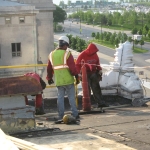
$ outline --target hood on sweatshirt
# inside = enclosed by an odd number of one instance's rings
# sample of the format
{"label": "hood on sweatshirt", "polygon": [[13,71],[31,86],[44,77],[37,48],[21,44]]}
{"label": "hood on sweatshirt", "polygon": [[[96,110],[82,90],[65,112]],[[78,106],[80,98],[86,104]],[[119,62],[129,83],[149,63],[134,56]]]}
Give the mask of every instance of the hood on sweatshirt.
{"label": "hood on sweatshirt", "polygon": [[90,43],[85,51],[87,54],[88,55],[92,55],[96,53],[97,51],[98,53],[98,49],[95,44],[91,43],[91,45]]}

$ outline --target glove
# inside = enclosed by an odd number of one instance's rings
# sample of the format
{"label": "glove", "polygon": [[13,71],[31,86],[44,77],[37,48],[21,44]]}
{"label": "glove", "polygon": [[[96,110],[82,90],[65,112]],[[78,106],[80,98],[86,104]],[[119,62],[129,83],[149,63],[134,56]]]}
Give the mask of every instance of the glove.
{"label": "glove", "polygon": [[98,80],[101,81],[102,81],[102,75],[99,75],[99,76]]}
{"label": "glove", "polygon": [[48,80],[48,84],[50,85],[54,83],[53,79],[49,79],[51,80]]}
{"label": "glove", "polygon": [[101,77],[103,73],[102,74],[102,70],[98,70],[100,71],[98,72]]}
{"label": "glove", "polygon": [[102,73],[103,75],[102,70],[98,70],[100,71],[97,71],[98,79],[100,81],[102,81]]}
{"label": "glove", "polygon": [[79,76],[77,75],[75,75],[75,79],[76,79],[75,83],[76,85],[80,83]]}

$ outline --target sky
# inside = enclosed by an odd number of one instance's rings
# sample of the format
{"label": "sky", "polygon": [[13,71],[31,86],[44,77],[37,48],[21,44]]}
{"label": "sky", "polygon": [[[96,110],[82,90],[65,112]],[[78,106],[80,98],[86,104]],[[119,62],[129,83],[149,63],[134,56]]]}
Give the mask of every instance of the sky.
{"label": "sky", "polygon": [[[53,3],[57,5],[59,5],[60,1],[61,0],[53,0]],[[107,0],[109,1],[113,1],[118,2],[120,0]],[[67,4],[68,2],[68,0],[64,0],[64,3]],[[76,0],[71,0],[72,2],[76,2]],[[83,2],[87,1],[88,0],[83,0]]]}

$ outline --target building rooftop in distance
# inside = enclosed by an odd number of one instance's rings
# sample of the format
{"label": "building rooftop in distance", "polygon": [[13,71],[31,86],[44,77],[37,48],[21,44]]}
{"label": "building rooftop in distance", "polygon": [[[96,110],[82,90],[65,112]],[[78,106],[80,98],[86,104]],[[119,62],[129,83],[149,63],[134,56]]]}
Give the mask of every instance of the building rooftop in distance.
{"label": "building rooftop in distance", "polygon": [[0,7],[7,6],[22,6],[27,4],[21,4],[15,1],[11,2],[12,1],[8,1],[0,0]]}

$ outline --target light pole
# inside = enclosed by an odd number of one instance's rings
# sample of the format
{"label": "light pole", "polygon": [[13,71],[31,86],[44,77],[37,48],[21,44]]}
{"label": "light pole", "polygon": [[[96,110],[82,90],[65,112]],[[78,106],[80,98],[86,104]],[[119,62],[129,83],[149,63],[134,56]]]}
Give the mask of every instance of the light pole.
{"label": "light pole", "polygon": [[102,42],[103,40],[102,29],[102,22],[100,22],[101,26],[101,32]]}
{"label": "light pole", "polygon": [[101,35],[102,33],[102,22],[100,22],[101,26]]}
{"label": "light pole", "polygon": [[71,22],[70,24],[70,33],[71,31]]}
{"label": "light pole", "polygon": [[133,44],[133,52],[134,50],[134,34],[132,38]]}
{"label": "light pole", "polygon": [[94,26],[94,19],[93,21],[93,28]]}
{"label": "light pole", "polygon": [[140,10],[142,17],[142,38],[143,36],[143,16],[142,7]]}
{"label": "light pole", "polygon": [[108,28],[108,33],[109,31],[109,24],[107,24]]}
{"label": "light pole", "polygon": [[81,16],[79,16],[80,22],[80,35],[81,33],[81,29],[82,31],[81,26]]}

